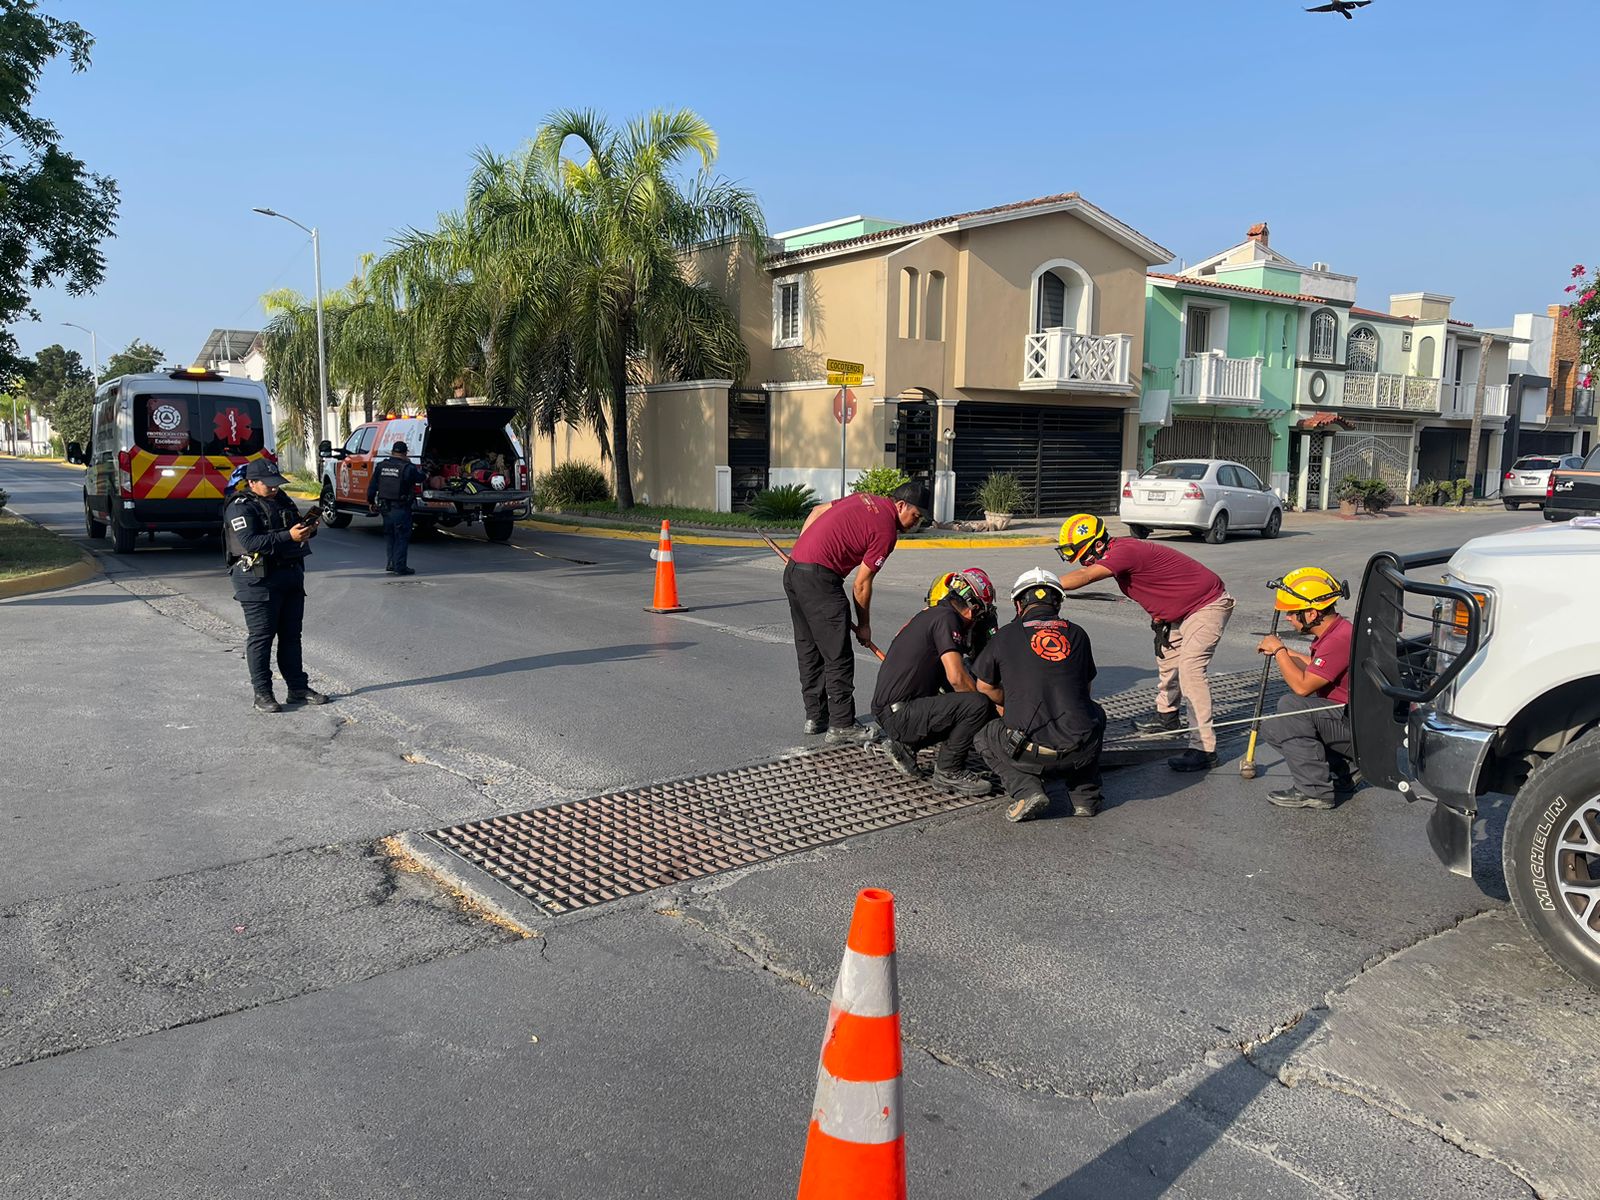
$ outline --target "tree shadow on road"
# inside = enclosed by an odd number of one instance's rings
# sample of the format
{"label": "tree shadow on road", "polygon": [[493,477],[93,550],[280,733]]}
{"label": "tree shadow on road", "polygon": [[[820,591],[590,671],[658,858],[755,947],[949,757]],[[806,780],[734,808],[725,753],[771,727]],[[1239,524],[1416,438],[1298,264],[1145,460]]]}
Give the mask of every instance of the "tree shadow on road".
{"label": "tree shadow on road", "polygon": [[603,662],[623,662],[654,658],[665,652],[691,648],[699,643],[679,641],[598,647],[528,656],[437,675],[380,683],[353,689],[348,695],[361,695],[386,690],[438,684],[565,666],[588,666]]}
{"label": "tree shadow on road", "polygon": [[1219,1141],[1245,1109],[1269,1087],[1277,1084],[1276,1068],[1309,1039],[1320,1024],[1316,1014],[1308,1013],[1293,1027],[1273,1038],[1263,1049],[1261,1064],[1242,1054],[1208,1074],[1167,1109],[1138,1126],[1073,1173],[1037,1195],[1034,1200],[1160,1200],[1177,1184],[1181,1176]]}
{"label": "tree shadow on road", "polygon": [[21,598],[6,602],[9,607],[37,606],[81,606],[102,605],[134,601],[139,598],[125,591],[115,595],[102,593],[49,595],[32,598]]}

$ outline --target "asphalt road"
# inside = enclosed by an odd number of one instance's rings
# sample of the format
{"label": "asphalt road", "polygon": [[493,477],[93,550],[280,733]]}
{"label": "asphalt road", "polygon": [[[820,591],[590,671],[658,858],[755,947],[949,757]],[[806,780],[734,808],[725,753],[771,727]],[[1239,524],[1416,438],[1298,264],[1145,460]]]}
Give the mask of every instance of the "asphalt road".
{"label": "asphalt road", "polygon": [[[533,938],[479,919],[428,878],[401,869],[375,845],[386,835],[771,758],[804,742],[777,560],[767,551],[677,548],[685,615],[646,615],[652,567],[645,544],[518,531],[511,547],[456,537],[413,545],[414,579],[385,577],[376,521],[318,534],[309,587],[307,661],[338,702],[269,719],[249,712],[239,618],[215,551],[164,538],[108,565],[104,581],[0,604],[0,656],[10,733],[6,868],[0,899],[0,1102],[0,1185],[14,1195],[426,1195],[745,1196],[792,1195],[826,1005],[854,890],[870,882],[898,893],[913,1196],[1580,1196],[1596,1109],[1593,999],[1552,971],[1504,916],[1491,872],[1483,887],[1447,875],[1430,857],[1419,810],[1371,789],[1330,814],[1272,810],[1261,796],[1285,777],[1269,751],[1263,780],[1243,785],[1231,764],[1199,780],[1153,766],[1115,772],[1101,817],[1008,826],[991,803],[565,918],[520,914]],[[1181,546],[1220,571],[1242,603],[1217,660],[1223,669],[1249,667],[1270,606],[1263,582],[1307,561],[1355,578],[1373,548],[1427,549],[1530,520],[1490,512],[1357,522],[1292,516],[1282,539]],[[928,578],[948,568],[981,564],[1002,584],[1051,552],[904,550],[889,560],[876,607],[880,642],[917,608]],[[1071,601],[1112,692],[1153,679],[1146,618],[1112,591]],[[0,461],[0,479],[19,511],[82,537],[75,471]],[[1484,1054],[1496,1070],[1461,1090],[1425,1019],[1446,994],[1450,1023],[1498,1046],[1561,1046],[1561,1058]],[[1401,1031],[1380,1053],[1354,1053],[1390,1026]],[[863,703],[874,666],[861,656]]]}

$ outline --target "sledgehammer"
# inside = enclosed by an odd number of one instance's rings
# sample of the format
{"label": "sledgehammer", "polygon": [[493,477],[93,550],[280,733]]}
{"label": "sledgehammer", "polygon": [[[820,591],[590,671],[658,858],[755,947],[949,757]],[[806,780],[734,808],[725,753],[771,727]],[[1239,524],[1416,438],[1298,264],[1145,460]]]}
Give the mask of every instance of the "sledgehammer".
{"label": "sledgehammer", "polygon": [[[756,532],[774,553],[778,555],[786,564],[790,562],[790,556],[766,533],[757,527]],[[882,662],[885,658],[884,653],[873,643],[869,641],[866,647]],[[856,626],[852,621],[850,628],[852,633],[856,632]]]}
{"label": "sledgehammer", "polygon": [[[1273,656],[1266,656],[1263,664],[1256,703],[1250,726],[1247,752],[1240,766],[1241,777],[1247,780],[1254,780],[1258,774],[1255,758],[1259,726],[1263,713],[1265,696],[1273,661]],[[1281,614],[1275,607],[1268,635],[1275,635],[1278,627]],[[1281,579],[1268,583],[1275,595]]]}

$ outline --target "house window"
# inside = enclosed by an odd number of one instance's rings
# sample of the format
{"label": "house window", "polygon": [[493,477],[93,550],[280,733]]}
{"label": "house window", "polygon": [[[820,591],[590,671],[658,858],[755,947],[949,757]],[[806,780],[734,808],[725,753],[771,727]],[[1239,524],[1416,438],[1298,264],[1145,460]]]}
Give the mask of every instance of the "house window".
{"label": "house window", "polygon": [[1199,307],[1191,307],[1187,309],[1186,323],[1185,356],[1194,356],[1206,353],[1210,347],[1210,310]]}
{"label": "house window", "polygon": [[1418,343],[1416,354],[1416,375],[1426,378],[1435,378],[1435,339],[1430,336],[1424,336]]}
{"label": "house window", "polygon": [[1324,309],[1315,313],[1312,318],[1310,334],[1310,346],[1311,356],[1314,361],[1334,362],[1336,353],[1337,331],[1337,319],[1332,311]]}
{"label": "house window", "polygon": [[925,336],[928,340],[937,341],[942,340],[945,275],[941,272],[933,271],[928,274],[925,304]]}
{"label": "house window", "polygon": [[1081,334],[1092,332],[1093,285],[1087,273],[1075,264],[1065,260],[1056,260],[1040,267],[1034,274],[1033,332],[1037,333],[1052,329],[1065,328]]}
{"label": "house window", "polygon": [[773,296],[773,348],[797,347],[802,344],[802,327],[803,305],[799,278],[793,277],[775,280]]}
{"label": "house window", "polygon": [[1379,351],[1377,335],[1370,327],[1361,327],[1351,331],[1347,343],[1347,368],[1350,372],[1365,373],[1376,373],[1379,365]]}
{"label": "house window", "polygon": [[1401,351],[1411,351],[1413,336],[1410,330],[1402,332],[1402,338]]}
{"label": "house window", "polygon": [[917,269],[908,267],[900,271],[899,318],[899,334],[901,338],[916,339],[919,332],[919,294],[920,276]]}

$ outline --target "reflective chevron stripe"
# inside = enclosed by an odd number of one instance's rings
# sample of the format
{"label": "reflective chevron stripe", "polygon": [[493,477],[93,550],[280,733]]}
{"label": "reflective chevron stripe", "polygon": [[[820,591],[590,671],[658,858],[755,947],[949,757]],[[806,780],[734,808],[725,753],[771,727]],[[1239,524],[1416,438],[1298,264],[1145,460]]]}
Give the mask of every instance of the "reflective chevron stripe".
{"label": "reflective chevron stripe", "polygon": [[859,1082],[840,1080],[819,1067],[812,1118],[819,1129],[833,1138],[863,1144],[884,1144],[896,1141],[902,1134],[902,1106],[901,1083],[898,1077],[883,1081]]}
{"label": "reflective chevron stripe", "polygon": [[898,1013],[897,983],[892,957],[863,954],[847,947],[844,953],[840,971],[832,996],[831,1004],[840,1010],[862,1017],[883,1017]]}

